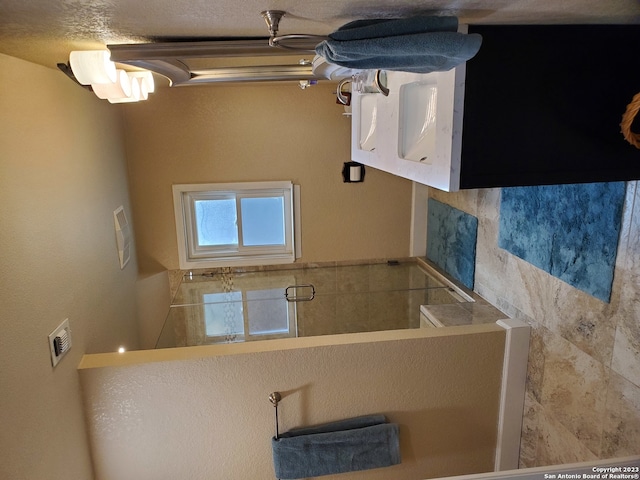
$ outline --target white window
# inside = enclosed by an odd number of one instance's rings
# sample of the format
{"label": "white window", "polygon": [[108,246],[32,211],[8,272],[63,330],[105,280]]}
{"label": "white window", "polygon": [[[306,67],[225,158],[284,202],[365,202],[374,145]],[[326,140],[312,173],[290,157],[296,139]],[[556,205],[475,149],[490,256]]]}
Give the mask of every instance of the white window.
{"label": "white window", "polygon": [[238,291],[203,294],[203,301],[205,329],[208,343],[224,343],[292,337],[297,335],[295,318],[296,314],[296,302],[288,302],[283,295],[285,286],[280,288],[255,290],[245,289]]}
{"label": "white window", "polygon": [[299,237],[294,219],[300,209],[294,208],[294,185],[290,182],[253,182],[249,183],[173,185],[173,192],[180,265],[182,269],[248,265],[261,265],[294,262],[296,257],[296,241]]}

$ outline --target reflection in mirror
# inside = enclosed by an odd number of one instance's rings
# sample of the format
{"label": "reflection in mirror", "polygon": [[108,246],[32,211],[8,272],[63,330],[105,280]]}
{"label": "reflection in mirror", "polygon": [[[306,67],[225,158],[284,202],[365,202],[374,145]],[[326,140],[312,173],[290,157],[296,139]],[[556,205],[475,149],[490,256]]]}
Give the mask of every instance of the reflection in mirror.
{"label": "reflection in mirror", "polygon": [[282,289],[265,289],[203,294],[203,299],[205,303],[203,312],[207,343],[225,343],[296,336],[296,330],[290,331],[290,325],[295,326],[295,304],[291,304],[281,295]]}

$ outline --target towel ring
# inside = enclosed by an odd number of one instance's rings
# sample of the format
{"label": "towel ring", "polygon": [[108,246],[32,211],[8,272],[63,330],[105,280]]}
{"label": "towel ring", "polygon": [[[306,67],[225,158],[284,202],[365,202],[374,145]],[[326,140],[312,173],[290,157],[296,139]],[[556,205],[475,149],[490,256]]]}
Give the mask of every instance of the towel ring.
{"label": "towel ring", "polygon": [[[261,14],[266,23],[270,36],[268,46],[297,51],[308,52],[315,52],[315,45],[329,38],[327,36],[307,34],[294,34],[279,36],[277,36],[280,20],[288,13],[281,10],[268,10],[261,12]],[[302,47],[290,46],[279,43],[288,40],[302,40],[300,39],[316,40],[316,44],[312,47],[306,46]]]}
{"label": "towel ring", "polygon": [[290,46],[280,43],[280,42],[288,40],[302,39],[317,40],[317,43],[327,40],[329,37],[321,35],[303,34],[287,34],[289,35],[275,36],[270,37],[269,42],[269,46],[273,47],[277,47],[285,49],[298,51],[309,52],[315,52],[315,49],[300,47]]}

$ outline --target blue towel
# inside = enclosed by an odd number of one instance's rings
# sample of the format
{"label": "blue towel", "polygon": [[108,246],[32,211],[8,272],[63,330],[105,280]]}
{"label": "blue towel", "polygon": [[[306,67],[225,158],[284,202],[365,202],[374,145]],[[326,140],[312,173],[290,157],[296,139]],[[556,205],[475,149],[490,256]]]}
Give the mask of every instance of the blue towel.
{"label": "blue towel", "polygon": [[458,21],[456,17],[417,16],[408,18],[387,20],[383,19],[363,20],[348,23],[329,35],[329,39],[318,44],[315,52],[330,63],[353,69],[378,69],[425,73],[449,70],[474,57],[481,47],[482,37],[478,34],[457,33]]}
{"label": "blue towel", "polygon": [[385,417],[381,415],[374,415],[354,418],[313,427],[295,429],[283,434],[278,439],[272,438],[272,446],[275,474],[278,479],[287,480],[341,473],[390,466],[400,463],[398,425],[386,423]]}
{"label": "blue towel", "polygon": [[342,26],[335,32],[329,35],[330,39],[342,41],[365,39],[432,32],[457,32],[458,26],[458,21],[457,17],[449,16],[416,16],[400,19],[373,19],[357,20],[346,24]]}

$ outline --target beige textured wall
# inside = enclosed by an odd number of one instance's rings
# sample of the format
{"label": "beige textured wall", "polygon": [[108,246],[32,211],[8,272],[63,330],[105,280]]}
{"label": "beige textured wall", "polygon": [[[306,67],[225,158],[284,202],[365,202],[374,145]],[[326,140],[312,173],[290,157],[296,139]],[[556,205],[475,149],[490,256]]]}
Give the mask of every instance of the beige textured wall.
{"label": "beige textured wall", "polygon": [[341,107],[335,105],[334,85],[326,82],[303,91],[294,85],[226,86],[184,87],[160,90],[146,103],[126,106],[127,149],[139,261],[143,271],[178,268],[177,251],[171,185],[177,183],[196,183],[277,180],[290,180],[301,185],[303,262],[408,256],[411,206],[411,182],[371,168],[367,169],[365,182],[360,184],[344,184],[341,175],[343,163],[350,160],[350,124]]}
{"label": "beige textured wall", "polygon": [[273,391],[280,391],[284,397],[279,409],[281,430],[372,413],[383,413],[400,425],[402,465],[345,475],[344,478],[368,480],[411,480],[492,470],[496,443],[498,409],[505,334],[495,323],[475,326],[301,338],[228,345],[182,348],[84,357],[81,375],[93,443],[93,454],[97,478],[104,480],[140,480],[170,478],[245,480],[273,480],[270,440],[274,433],[274,410],[267,397]]}
{"label": "beige textured wall", "polygon": [[[134,349],[137,345],[134,291],[137,267],[135,257],[123,272],[119,269],[112,211],[122,204],[130,216],[123,142],[117,109],[105,104],[75,85],[60,72],[0,54],[0,247],[1,296],[0,334],[0,479],[93,479],[76,367],[85,352],[113,351],[122,343]],[[64,318],[69,318],[74,347],[54,370],[51,366],[47,336]]]}

